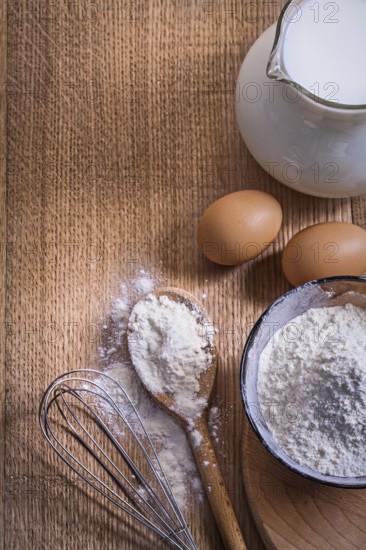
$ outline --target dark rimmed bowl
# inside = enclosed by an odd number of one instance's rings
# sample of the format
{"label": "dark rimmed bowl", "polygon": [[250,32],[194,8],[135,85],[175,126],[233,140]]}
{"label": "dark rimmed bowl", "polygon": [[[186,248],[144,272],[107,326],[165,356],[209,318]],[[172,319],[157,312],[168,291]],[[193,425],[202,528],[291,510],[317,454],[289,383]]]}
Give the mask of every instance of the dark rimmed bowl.
{"label": "dark rimmed bowl", "polygon": [[251,425],[258,438],[267,450],[278,460],[288,468],[304,477],[321,483],[344,488],[366,488],[366,476],[358,477],[341,477],[324,474],[298,463],[285,453],[270,432],[261,413],[257,392],[257,379],[259,358],[263,350],[274,333],[284,325],[311,308],[328,307],[350,303],[357,306],[366,308],[366,278],[360,277],[343,276],[323,279],[312,281],[290,291],[278,299],[263,313],[254,326],[245,345],[241,362],[240,379],[241,393],[245,411]]}

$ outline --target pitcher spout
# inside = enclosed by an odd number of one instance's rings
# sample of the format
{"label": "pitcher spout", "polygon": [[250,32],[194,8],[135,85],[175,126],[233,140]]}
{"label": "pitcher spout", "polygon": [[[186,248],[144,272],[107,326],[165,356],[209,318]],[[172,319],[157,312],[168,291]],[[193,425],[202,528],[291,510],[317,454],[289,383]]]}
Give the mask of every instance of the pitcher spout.
{"label": "pitcher spout", "polygon": [[278,44],[272,51],[271,55],[268,62],[266,72],[268,78],[279,81],[284,80],[288,80],[288,76],[285,71],[281,63],[281,56],[279,51]]}

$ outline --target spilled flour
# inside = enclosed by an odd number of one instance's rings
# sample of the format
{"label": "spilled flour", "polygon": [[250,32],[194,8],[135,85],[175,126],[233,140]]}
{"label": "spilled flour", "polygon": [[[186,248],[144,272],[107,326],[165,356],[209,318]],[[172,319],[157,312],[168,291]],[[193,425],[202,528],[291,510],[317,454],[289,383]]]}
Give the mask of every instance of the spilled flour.
{"label": "spilled flour", "polygon": [[[188,500],[192,493],[196,493],[196,498],[202,495],[201,483],[197,473],[196,467],[189,443],[184,432],[174,419],[165,412],[157,407],[147,394],[131,365],[126,361],[112,364],[104,371],[124,388],[135,407],[147,432],[151,438],[157,453],[160,463],[178,503],[183,510],[189,504]],[[105,383],[105,380],[101,377],[99,384],[105,387],[113,399],[115,397]],[[133,426],[139,435],[144,435],[138,423]]]}
{"label": "spilled flour", "polygon": [[[127,348],[127,328],[130,315],[133,306],[140,297],[152,291],[159,283],[158,279],[144,270],[140,270],[135,279],[120,285],[120,293],[113,304],[111,314],[111,326],[105,324],[106,337],[104,345],[99,348],[99,355],[104,367],[104,372],[117,381],[126,391],[137,410],[147,431],[151,437],[158,454],[159,460],[177,501],[182,509],[188,506],[190,501],[202,498],[203,490],[189,443],[184,431],[176,421],[155,405],[143,386],[131,362]],[[102,386],[105,382],[102,376],[99,382]],[[215,422],[215,431],[218,424]]]}

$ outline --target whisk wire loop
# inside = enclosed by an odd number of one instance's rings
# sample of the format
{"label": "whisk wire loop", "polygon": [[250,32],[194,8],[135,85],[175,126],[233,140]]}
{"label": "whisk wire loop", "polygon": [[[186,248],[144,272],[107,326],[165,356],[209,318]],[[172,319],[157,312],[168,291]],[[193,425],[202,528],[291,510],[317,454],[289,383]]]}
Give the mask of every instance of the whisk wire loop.
{"label": "whisk wire loop", "polygon": [[[78,369],[59,376],[50,385],[42,397],[39,410],[39,421],[43,434],[48,442],[61,459],[83,480],[91,487],[119,508],[140,522],[178,550],[198,550],[180,509],[175,499],[158,457],[158,454],[138,412],[124,388],[108,374],[88,369]],[[94,472],[90,465],[91,461],[94,466]],[[75,444],[79,452],[76,455]]]}

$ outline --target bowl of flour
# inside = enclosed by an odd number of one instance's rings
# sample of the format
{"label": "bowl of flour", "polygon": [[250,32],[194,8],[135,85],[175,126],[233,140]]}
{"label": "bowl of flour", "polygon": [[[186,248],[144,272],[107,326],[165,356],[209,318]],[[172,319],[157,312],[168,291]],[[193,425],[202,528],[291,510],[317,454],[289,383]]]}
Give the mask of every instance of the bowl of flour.
{"label": "bowl of flour", "polygon": [[241,390],[245,411],[252,427],[260,440],[270,453],[287,467],[307,478],[334,486],[352,488],[366,488],[366,277],[335,277],[311,282],[292,290],[274,302],[262,315],[255,325],[249,336],[244,349],[241,365]]}

